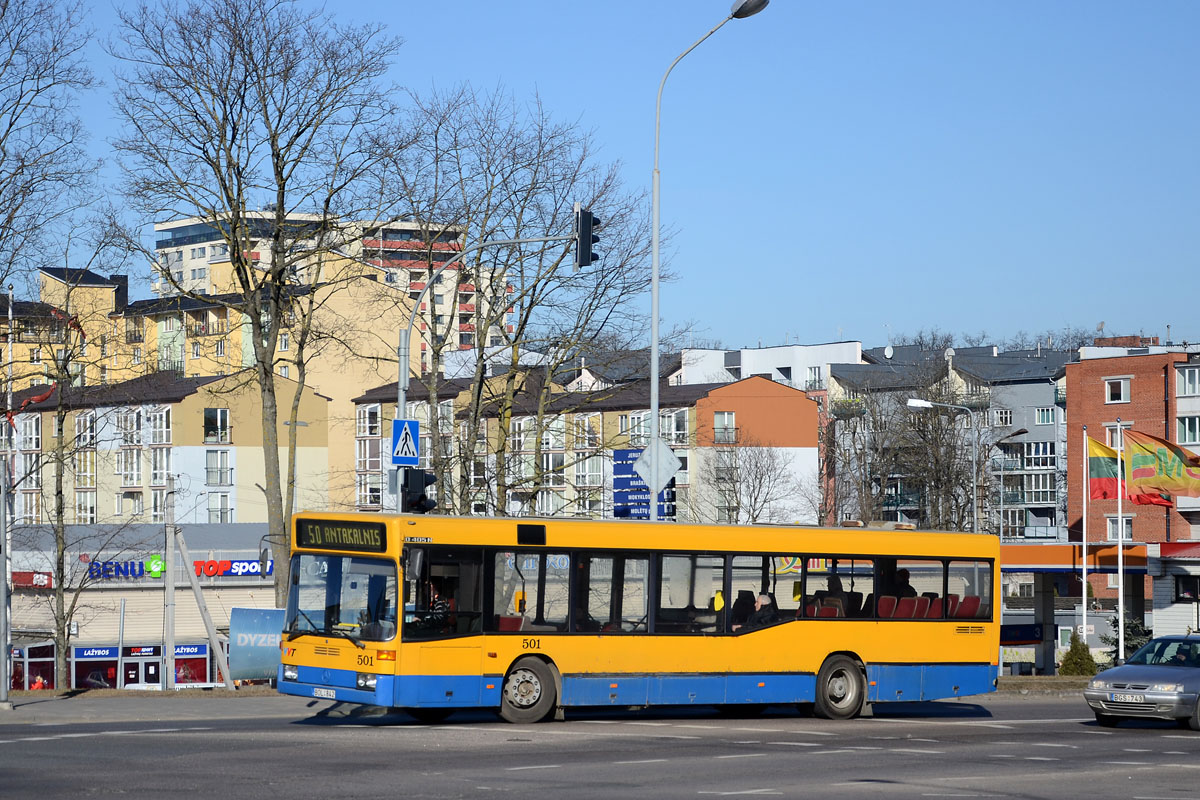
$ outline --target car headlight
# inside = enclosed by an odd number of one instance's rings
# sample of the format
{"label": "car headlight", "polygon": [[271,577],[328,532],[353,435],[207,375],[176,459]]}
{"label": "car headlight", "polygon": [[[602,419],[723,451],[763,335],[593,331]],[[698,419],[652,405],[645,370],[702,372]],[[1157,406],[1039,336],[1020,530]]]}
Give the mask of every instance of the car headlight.
{"label": "car headlight", "polygon": [[1178,683],[1162,683],[1158,684],[1150,685],[1150,691],[1173,692],[1182,692],[1184,689],[1183,685]]}
{"label": "car headlight", "polygon": [[363,674],[361,673],[356,675],[356,687],[360,689],[375,690],[377,683],[377,676],[373,674]]}
{"label": "car headlight", "polygon": [[285,680],[294,681],[298,679],[298,667],[294,665],[283,665],[283,679]]}
{"label": "car headlight", "polygon": [[1106,681],[1098,679],[1092,679],[1089,683],[1089,688],[1094,689],[1108,689],[1108,684]]}

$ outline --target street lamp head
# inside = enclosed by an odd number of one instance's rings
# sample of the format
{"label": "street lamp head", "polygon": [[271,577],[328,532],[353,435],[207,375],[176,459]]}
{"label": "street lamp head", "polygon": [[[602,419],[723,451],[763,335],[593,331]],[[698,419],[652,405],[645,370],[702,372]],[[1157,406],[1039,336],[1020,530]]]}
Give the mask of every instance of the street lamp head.
{"label": "street lamp head", "polygon": [[929,409],[933,408],[933,403],[929,401],[917,398],[909,398],[906,405],[910,408]]}
{"label": "street lamp head", "polygon": [[731,17],[735,19],[743,19],[755,15],[764,9],[768,4],[770,0],[735,0],[731,8]]}
{"label": "street lamp head", "polygon": [[1009,434],[1010,437],[1014,437],[1024,435],[1029,433],[1028,429],[1024,428],[1021,428]]}

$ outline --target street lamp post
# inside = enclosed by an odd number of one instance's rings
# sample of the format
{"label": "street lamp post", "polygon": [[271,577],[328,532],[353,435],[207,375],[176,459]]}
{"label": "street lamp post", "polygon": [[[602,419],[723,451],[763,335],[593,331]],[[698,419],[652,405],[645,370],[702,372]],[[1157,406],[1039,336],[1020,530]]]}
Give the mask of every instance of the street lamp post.
{"label": "street lamp post", "polygon": [[968,414],[971,421],[972,435],[973,472],[972,477],[972,532],[978,532],[978,431],[975,419],[975,412],[970,408],[966,406],[934,402],[917,398],[911,398],[906,401],[909,408],[920,409],[931,409],[937,407],[946,408],[964,411]]}
{"label": "street lamp post", "polygon": [[[662,93],[667,78],[677,63],[731,19],[743,19],[762,11],[768,4],[770,0],[735,0],[728,16],[679,55],[669,66],[661,79],[656,102],[655,138],[652,186],[651,338],[650,353],[650,425],[649,440],[654,443],[659,437],[659,288],[660,264],[660,188],[659,149]],[[659,482],[658,464],[656,459],[650,463],[651,480],[650,521],[658,521],[658,516],[656,488]]]}

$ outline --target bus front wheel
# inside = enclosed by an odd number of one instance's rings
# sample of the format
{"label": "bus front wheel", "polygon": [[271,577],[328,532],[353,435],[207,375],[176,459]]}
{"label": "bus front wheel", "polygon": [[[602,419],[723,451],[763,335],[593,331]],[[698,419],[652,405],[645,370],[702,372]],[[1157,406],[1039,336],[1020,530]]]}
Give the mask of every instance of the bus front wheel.
{"label": "bus front wheel", "polygon": [[863,674],[858,664],[853,660],[845,656],[835,656],[825,661],[817,675],[816,700],[816,710],[819,716],[829,719],[849,719],[855,717],[861,710],[865,693]]}
{"label": "bus front wheel", "polygon": [[506,676],[503,686],[500,711],[500,716],[507,721],[514,723],[531,723],[543,721],[552,711],[556,700],[556,690],[553,675],[549,666],[538,658],[525,658],[518,661]]}

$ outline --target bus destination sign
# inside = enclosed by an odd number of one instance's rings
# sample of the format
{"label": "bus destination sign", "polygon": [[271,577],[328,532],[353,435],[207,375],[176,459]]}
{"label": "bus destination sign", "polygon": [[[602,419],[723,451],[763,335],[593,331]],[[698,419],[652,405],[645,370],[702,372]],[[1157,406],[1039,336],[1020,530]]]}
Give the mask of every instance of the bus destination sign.
{"label": "bus destination sign", "polygon": [[385,524],[342,520],[344,521],[303,519],[296,520],[296,538],[298,547],[350,551],[360,551],[382,553],[387,550]]}

